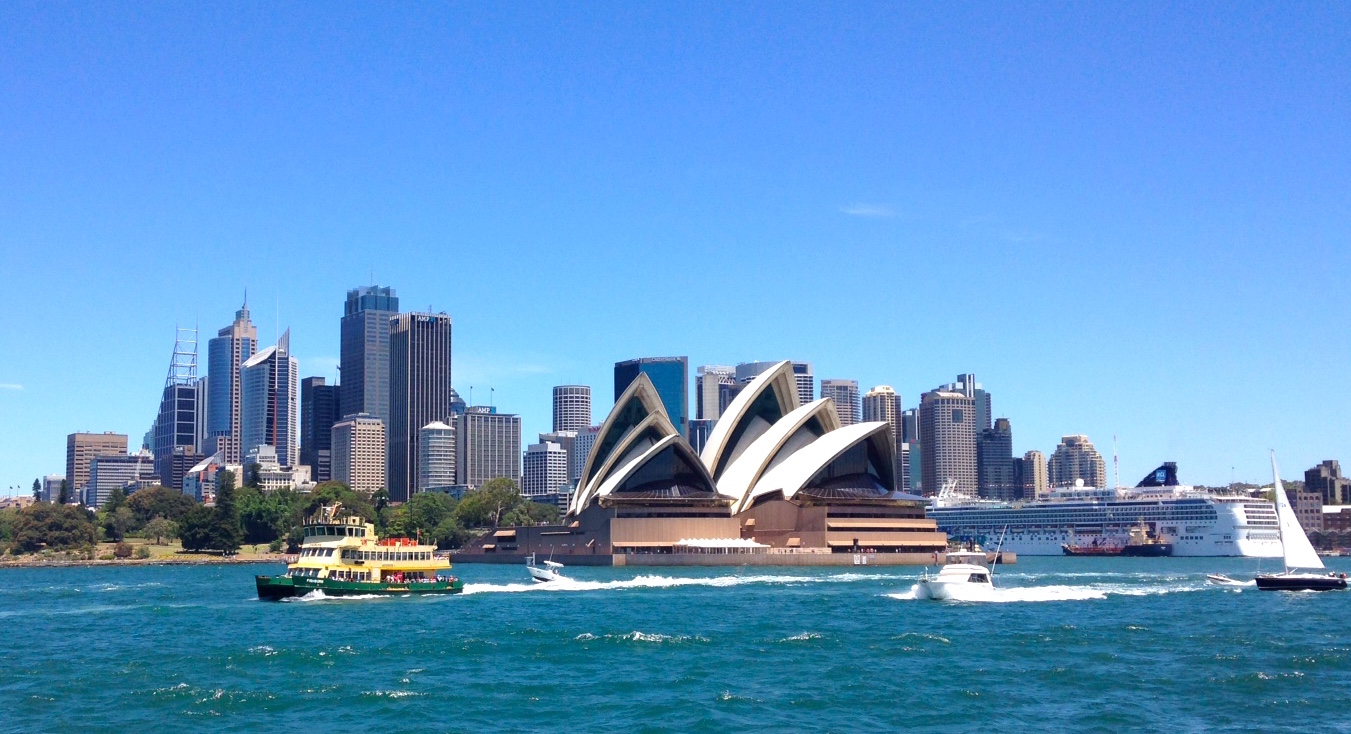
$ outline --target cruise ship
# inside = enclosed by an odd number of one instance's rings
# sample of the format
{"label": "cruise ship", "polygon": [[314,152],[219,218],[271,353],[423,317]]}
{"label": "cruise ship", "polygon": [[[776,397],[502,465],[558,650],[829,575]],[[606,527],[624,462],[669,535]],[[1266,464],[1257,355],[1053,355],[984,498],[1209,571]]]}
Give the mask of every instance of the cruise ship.
{"label": "cruise ship", "polygon": [[1021,555],[1061,555],[1063,546],[1121,541],[1142,522],[1160,541],[1173,544],[1173,556],[1237,556],[1275,558],[1283,555],[1274,503],[1241,495],[1217,495],[1178,483],[1176,463],[1166,461],[1133,488],[1104,489],[1079,486],[1053,490],[1045,499],[1025,502],[1006,502],[957,496],[950,486],[943,489],[927,511],[951,540],[993,546],[1004,535],[1003,548]]}

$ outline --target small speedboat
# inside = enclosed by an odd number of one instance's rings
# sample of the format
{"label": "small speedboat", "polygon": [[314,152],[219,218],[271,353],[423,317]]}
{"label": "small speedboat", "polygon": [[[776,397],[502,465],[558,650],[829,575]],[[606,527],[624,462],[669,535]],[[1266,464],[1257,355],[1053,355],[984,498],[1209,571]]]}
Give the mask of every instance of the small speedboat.
{"label": "small speedboat", "polygon": [[532,578],[536,582],[552,582],[561,580],[565,578],[561,573],[564,564],[548,560],[544,561],[542,566],[536,564],[535,559],[535,555],[531,554],[527,559],[526,563],[526,567]]}
{"label": "small speedboat", "polygon": [[1238,586],[1246,585],[1245,583],[1222,574],[1207,574],[1206,578],[1211,583],[1219,585]]}
{"label": "small speedboat", "polygon": [[917,597],[938,600],[983,600],[995,595],[990,570],[987,566],[987,554],[983,551],[948,552],[945,564],[936,575],[924,574],[917,583]]}

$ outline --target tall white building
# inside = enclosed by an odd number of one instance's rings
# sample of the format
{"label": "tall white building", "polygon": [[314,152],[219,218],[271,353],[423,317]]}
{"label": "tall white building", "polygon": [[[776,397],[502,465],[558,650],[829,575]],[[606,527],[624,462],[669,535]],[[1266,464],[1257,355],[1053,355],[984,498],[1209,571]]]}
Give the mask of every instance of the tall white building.
{"label": "tall white building", "polygon": [[521,418],[517,415],[496,413],[494,408],[483,406],[472,406],[457,417],[456,434],[456,467],[457,483],[476,489],[492,478],[507,477],[519,485],[521,478]]}
{"label": "tall white building", "polygon": [[263,444],[276,447],[278,460],[283,466],[292,467],[299,465],[299,420],[300,410],[298,361],[289,354],[289,328],[275,346],[259,351],[242,364],[241,371],[241,456]]}
{"label": "tall white building", "polygon": [[591,425],[592,408],[591,387],[582,385],[564,385],[553,387],[553,419],[552,428],[553,432],[566,431],[575,431]]}
{"label": "tall white building", "polygon": [[856,380],[836,379],[821,379],[821,398],[833,398],[836,411],[842,426],[849,426],[860,422],[862,418],[860,400],[859,385]]}
{"label": "tall white building", "polygon": [[528,446],[523,458],[523,470],[521,492],[523,496],[532,497],[555,493],[563,489],[568,482],[567,454],[561,445],[551,442],[544,442]]}
{"label": "tall white building", "polygon": [[1022,480],[1023,494],[1025,498],[1040,498],[1048,492],[1047,462],[1043,452],[1035,450],[1030,450],[1023,456],[1023,469]]}
{"label": "tall white building", "polygon": [[422,492],[456,485],[456,463],[455,428],[441,421],[434,421],[419,429],[418,442],[417,491]]}
{"label": "tall white building", "polygon": [[1086,435],[1068,435],[1062,437],[1061,442],[1048,461],[1047,472],[1048,483],[1052,487],[1067,487],[1075,485],[1076,480],[1082,480],[1085,486],[1100,488],[1107,487],[1105,462]]}
{"label": "tall white building", "polygon": [[346,417],[333,426],[331,440],[331,475],[333,480],[345,483],[353,490],[370,493],[386,487],[386,436],[384,422],[372,415],[363,413]]}
{"label": "tall white building", "polygon": [[697,368],[696,373],[696,420],[715,420],[720,417],[721,412],[720,395],[718,386],[724,384],[731,385],[736,383],[736,367],[721,365],[704,365]]}
{"label": "tall white building", "polygon": [[569,464],[568,473],[570,481],[574,484],[578,483],[588,457],[592,450],[597,436],[601,430],[601,426],[589,426],[577,432],[573,450],[569,455]]}
{"label": "tall white building", "polygon": [[135,486],[150,482],[154,476],[153,463],[153,454],[145,449],[136,454],[126,455],[105,455],[96,457],[90,462],[89,479],[85,489],[84,500],[85,505],[91,508],[100,508],[106,503],[114,489],[121,488],[125,491],[129,485]]}

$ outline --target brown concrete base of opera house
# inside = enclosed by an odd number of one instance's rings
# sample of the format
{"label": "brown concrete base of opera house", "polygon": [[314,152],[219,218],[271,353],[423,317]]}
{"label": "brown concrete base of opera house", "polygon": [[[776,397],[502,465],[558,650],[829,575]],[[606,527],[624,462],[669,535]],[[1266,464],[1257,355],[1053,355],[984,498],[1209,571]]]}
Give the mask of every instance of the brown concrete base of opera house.
{"label": "brown concrete base of opera house", "polygon": [[[585,555],[556,555],[551,558],[567,566],[630,566],[634,567],[723,566],[790,567],[827,566],[938,566],[932,553],[869,553],[863,554],[841,553],[620,553]],[[452,555],[452,563],[522,564],[527,556],[518,554],[477,552]],[[1000,563],[1007,565],[1017,563],[1017,554],[1004,551]],[[993,562],[995,553],[987,556]],[[942,553],[938,562],[945,560]]]}

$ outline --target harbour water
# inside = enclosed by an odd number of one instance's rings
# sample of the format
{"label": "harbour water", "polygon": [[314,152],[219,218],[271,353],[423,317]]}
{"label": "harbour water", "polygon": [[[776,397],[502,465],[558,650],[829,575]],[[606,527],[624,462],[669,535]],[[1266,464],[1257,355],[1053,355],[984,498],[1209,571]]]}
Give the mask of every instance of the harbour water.
{"label": "harbour water", "polygon": [[[280,570],[267,566],[22,569],[0,570],[0,728],[6,731],[275,731],[322,728],[329,731],[884,731],[1346,731],[1351,729],[1351,597],[1344,593],[1273,593],[1209,586],[1203,575],[1216,571],[1250,578],[1259,563],[1251,559],[1027,558],[996,577],[1005,603],[941,603],[908,598],[919,569],[569,568],[573,580],[552,589],[530,585],[523,567],[459,566],[455,571],[468,583],[463,596],[383,599],[319,599],[269,604],[254,599],[252,575]],[[1330,567],[1351,572],[1351,559],[1333,559]]]}

